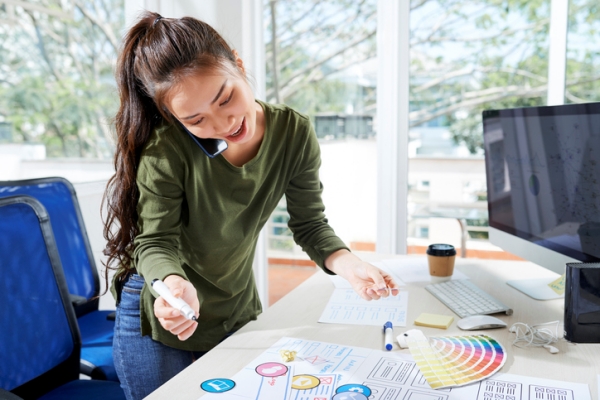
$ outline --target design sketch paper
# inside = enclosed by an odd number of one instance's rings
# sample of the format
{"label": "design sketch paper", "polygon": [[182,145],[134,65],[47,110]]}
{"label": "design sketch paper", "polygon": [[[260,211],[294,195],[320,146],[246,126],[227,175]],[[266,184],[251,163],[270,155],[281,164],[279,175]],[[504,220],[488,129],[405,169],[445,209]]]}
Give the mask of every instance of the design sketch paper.
{"label": "design sketch paper", "polygon": [[[431,279],[426,257],[409,257],[411,258],[399,259],[393,259],[383,260],[383,263],[388,271],[389,271],[406,283],[415,282],[429,282]],[[455,268],[451,279],[469,279],[466,275]]]}
{"label": "design sketch paper", "polygon": [[401,326],[405,328],[406,324],[408,301],[408,292],[400,290],[399,294],[395,296],[390,296],[374,301],[367,301],[363,299],[352,289],[334,289],[334,290],[318,322],[325,323],[332,323],[358,325],[372,325],[382,327],[387,321],[391,321],[394,326]]}
{"label": "design sketch paper", "polygon": [[[498,373],[492,378],[479,382],[478,386],[478,395],[473,400],[503,399],[510,400],[591,400],[588,384],[573,383],[548,379],[525,377],[526,376]],[[457,398],[462,400],[462,396]],[[455,400],[451,396],[450,399]]]}
{"label": "design sketch paper", "polygon": [[[398,286],[405,286],[405,283],[388,268],[387,265],[382,262],[371,262],[371,264],[379,268],[389,274],[394,280]],[[335,287],[336,288],[341,288],[348,289],[352,288],[349,282],[345,279],[337,275],[328,275]]]}
{"label": "design sketch paper", "polygon": [[[366,388],[371,393],[368,400],[575,400],[591,400],[588,385],[498,373],[491,378],[465,386],[445,389],[432,389],[422,375],[410,354],[401,352],[387,352],[330,343],[284,337],[231,378],[235,383],[235,387],[226,393],[206,393],[201,400],[242,400],[246,399],[257,400],[287,399],[302,400],[331,400],[338,390],[348,390],[349,396]],[[282,363],[279,350],[297,351],[295,361]],[[277,364],[286,364],[284,369]],[[283,370],[285,374],[279,375]]]}

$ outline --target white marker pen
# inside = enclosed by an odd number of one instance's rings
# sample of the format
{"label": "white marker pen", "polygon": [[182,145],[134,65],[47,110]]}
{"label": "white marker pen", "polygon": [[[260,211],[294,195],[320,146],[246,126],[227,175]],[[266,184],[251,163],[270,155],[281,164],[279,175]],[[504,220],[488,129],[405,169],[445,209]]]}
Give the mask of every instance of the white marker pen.
{"label": "white marker pen", "polygon": [[388,351],[392,350],[393,346],[393,325],[391,321],[388,321],[384,324],[383,329],[384,329],[385,345],[386,350]]}
{"label": "white marker pen", "polygon": [[188,319],[194,321],[197,319],[193,310],[183,299],[174,297],[164,282],[159,279],[152,280],[152,288],[158,293],[174,308],[180,311],[183,316]]}

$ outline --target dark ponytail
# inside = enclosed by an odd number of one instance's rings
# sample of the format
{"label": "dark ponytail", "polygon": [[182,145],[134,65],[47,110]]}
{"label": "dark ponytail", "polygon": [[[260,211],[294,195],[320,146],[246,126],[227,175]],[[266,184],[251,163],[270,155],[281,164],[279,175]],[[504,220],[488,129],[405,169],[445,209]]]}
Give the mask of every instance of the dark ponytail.
{"label": "dark ponytail", "polygon": [[133,244],[138,231],[138,215],[136,210],[139,196],[136,180],[136,174],[142,150],[153,130],[160,124],[171,119],[166,102],[171,91],[186,77],[201,71],[223,69],[232,72],[237,71],[235,57],[231,48],[215,30],[204,22],[188,17],[177,19],[163,18],[157,13],[143,12],[135,25],[131,28],[123,39],[116,67],[116,80],[119,93],[120,105],[115,117],[116,151],[114,160],[115,174],[108,182],[103,201],[107,207],[107,214],[104,223],[104,236],[107,241],[103,254],[107,255],[105,277],[108,286],[109,269],[118,269],[120,276],[132,267]]}

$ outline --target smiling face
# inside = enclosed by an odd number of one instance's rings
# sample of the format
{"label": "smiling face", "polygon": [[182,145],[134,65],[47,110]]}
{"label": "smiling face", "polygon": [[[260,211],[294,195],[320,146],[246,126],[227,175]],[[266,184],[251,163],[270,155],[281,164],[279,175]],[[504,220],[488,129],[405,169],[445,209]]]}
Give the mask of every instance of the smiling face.
{"label": "smiling face", "polygon": [[262,108],[255,101],[253,93],[243,74],[243,69],[234,73],[223,70],[216,70],[209,72],[197,73],[184,78],[176,88],[174,88],[167,103],[172,114],[194,135],[200,138],[224,139],[230,147],[241,148],[246,144],[254,144],[262,138],[262,133],[257,127],[257,113],[262,115]]}

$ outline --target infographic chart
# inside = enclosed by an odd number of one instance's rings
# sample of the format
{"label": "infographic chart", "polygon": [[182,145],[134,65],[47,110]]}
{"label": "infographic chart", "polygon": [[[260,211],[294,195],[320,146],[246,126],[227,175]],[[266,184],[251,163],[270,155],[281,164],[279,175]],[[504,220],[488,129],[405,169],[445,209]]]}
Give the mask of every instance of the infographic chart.
{"label": "infographic chart", "polygon": [[[489,400],[591,400],[588,385],[498,373],[489,378],[465,386],[433,389],[421,372],[414,358],[407,352],[390,352],[287,337],[283,337],[233,377],[217,377],[200,382],[200,390],[203,394],[201,400],[244,400],[270,400],[274,399],[297,400]],[[453,348],[467,348],[466,344],[441,339],[435,342],[435,350],[450,357],[454,353]],[[282,361],[282,353],[296,352],[293,361]]]}

